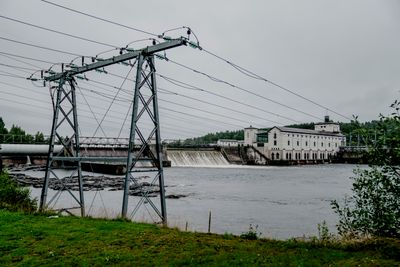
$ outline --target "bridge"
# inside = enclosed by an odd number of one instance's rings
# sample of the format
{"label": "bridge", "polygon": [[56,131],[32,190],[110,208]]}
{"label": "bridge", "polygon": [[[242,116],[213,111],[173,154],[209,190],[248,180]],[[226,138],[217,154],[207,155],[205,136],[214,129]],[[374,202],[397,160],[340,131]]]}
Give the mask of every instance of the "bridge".
{"label": "bridge", "polygon": [[[6,139],[13,142],[0,144],[0,154],[2,157],[4,165],[8,166],[12,165],[29,164],[44,165],[48,157],[49,149],[49,145],[44,142],[27,143],[28,139],[21,135],[6,135]],[[101,162],[101,157],[114,157],[116,161],[126,162],[126,158],[128,153],[129,138],[92,137],[80,137],[79,140],[81,148],[81,156],[92,157],[92,160],[88,159],[88,161],[96,162],[96,158],[98,158],[97,162]],[[62,155],[66,154],[65,147],[60,144],[54,144],[54,153]],[[136,140],[134,151],[138,151],[141,145],[140,140]],[[73,142],[71,142],[70,150],[74,147]],[[150,149],[153,149],[154,144],[150,143]],[[108,169],[101,168],[106,171]]]}

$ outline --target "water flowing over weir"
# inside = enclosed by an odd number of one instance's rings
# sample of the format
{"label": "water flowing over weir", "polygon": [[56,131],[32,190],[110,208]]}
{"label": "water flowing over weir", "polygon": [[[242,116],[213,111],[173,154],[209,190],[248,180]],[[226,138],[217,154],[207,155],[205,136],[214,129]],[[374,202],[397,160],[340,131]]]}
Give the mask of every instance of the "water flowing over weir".
{"label": "water flowing over weir", "polygon": [[171,166],[176,167],[182,167],[197,166],[201,167],[216,166],[229,166],[230,164],[220,151],[212,150],[168,150],[167,155],[168,158],[171,162]]}

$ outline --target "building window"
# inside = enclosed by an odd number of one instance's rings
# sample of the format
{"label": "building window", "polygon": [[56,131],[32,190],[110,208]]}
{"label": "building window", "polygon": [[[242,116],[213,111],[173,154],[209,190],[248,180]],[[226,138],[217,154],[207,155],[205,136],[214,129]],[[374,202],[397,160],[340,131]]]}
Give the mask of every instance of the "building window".
{"label": "building window", "polygon": [[275,132],[274,134],[274,139],[278,138],[277,137],[277,134]]}
{"label": "building window", "polygon": [[330,143],[328,143],[328,147],[330,147]]}
{"label": "building window", "polygon": [[314,148],[316,146],[316,142],[314,142]]}
{"label": "building window", "polygon": [[299,141],[297,141],[297,146],[299,146]]}
{"label": "building window", "polygon": [[305,145],[308,146],[308,142],[306,140]]}
{"label": "building window", "polygon": [[288,140],[288,146],[290,146],[290,140]]}
{"label": "building window", "polygon": [[277,161],[279,158],[279,153],[277,151],[276,156]]}
{"label": "building window", "polygon": [[271,155],[271,159],[274,160],[275,158],[275,154],[273,152]]}
{"label": "building window", "polygon": [[335,147],[337,148],[337,143],[335,143]]}
{"label": "building window", "polygon": [[277,141],[275,139],[274,141],[274,146],[278,145],[277,144]]}

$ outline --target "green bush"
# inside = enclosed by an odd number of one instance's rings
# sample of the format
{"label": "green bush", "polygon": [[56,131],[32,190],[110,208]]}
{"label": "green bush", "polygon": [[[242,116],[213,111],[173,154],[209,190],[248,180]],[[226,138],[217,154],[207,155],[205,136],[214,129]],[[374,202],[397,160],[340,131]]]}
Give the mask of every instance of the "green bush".
{"label": "green bush", "polygon": [[31,200],[30,193],[29,189],[20,187],[13,181],[11,179],[7,173],[3,172],[0,175],[0,209],[6,209],[12,211],[19,211],[32,212],[36,211],[37,207],[37,203],[36,199]]}
{"label": "green bush", "polygon": [[346,199],[341,207],[336,200],[331,203],[334,210],[339,216],[338,233],[346,236],[353,235],[357,236],[362,235],[366,235],[388,237],[400,237],[400,176],[393,170],[389,167],[381,167],[373,166],[369,169],[365,170],[358,169],[354,171],[356,176],[352,178],[354,181],[352,190],[354,194]]}
{"label": "green bush", "polygon": [[240,237],[240,238],[250,240],[257,240],[261,234],[262,233],[258,232],[258,225],[252,226],[254,225],[250,224],[249,229],[248,231],[241,234]]}
{"label": "green bush", "polygon": [[400,102],[396,101],[390,106],[395,110],[389,117],[381,116],[377,129],[379,138],[374,143],[369,146],[368,158],[370,163],[370,168],[365,170],[357,169],[354,172],[352,192],[353,190],[353,195],[345,198],[343,203],[339,204],[336,200],[331,203],[334,210],[339,216],[339,223],[337,226],[339,234],[346,236],[400,237],[400,132]]}

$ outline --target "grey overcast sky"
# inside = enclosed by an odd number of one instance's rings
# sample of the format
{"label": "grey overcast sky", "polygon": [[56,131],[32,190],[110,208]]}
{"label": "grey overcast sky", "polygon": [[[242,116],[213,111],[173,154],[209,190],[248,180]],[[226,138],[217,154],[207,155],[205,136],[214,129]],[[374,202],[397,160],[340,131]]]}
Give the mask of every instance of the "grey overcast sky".
{"label": "grey overcast sky", "polygon": [[[188,1],[178,0],[160,1],[50,0],[61,5],[150,32],[159,34],[169,29],[188,25],[197,36],[202,47],[320,104],[348,117],[358,115],[361,121],[376,119],[380,113],[389,114],[388,106],[400,96],[400,0],[318,0],[207,1]],[[246,126],[267,127],[277,124],[286,125],[298,122],[316,122],[326,114],[336,121],[347,121],[335,113],[313,104],[268,83],[248,77],[229,65],[204,52],[188,47],[179,47],[165,52],[168,58],[231,83],[255,94],[249,93],[210,79],[172,63],[161,60],[156,61],[157,73],[207,90],[212,93],[180,87],[158,77],[160,113],[163,139],[169,138],[174,139],[198,136],[211,132],[239,129]],[[51,64],[16,57],[11,54],[34,58],[56,63],[72,61],[74,56],[27,46],[0,39],[0,115],[9,127],[15,123],[32,133],[39,131],[49,134],[51,125],[52,109],[48,86],[43,88],[37,83],[6,75],[27,77],[37,69],[48,69]],[[145,34],[83,16],[37,0],[0,0],[0,15],[124,48],[129,42],[153,37]],[[96,119],[100,122],[117,90],[95,82],[101,82],[121,87],[122,79],[107,74],[94,72],[86,74],[90,82],[77,80],[81,89],[78,94],[81,135],[92,136],[96,130]],[[94,56],[111,48],[20,24],[2,17],[0,21],[0,37],[71,52],[80,55]],[[121,91],[96,135],[117,136],[122,126],[122,136],[126,136],[128,131],[127,123],[123,124],[129,105],[130,96]],[[120,65],[107,68],[108,72],[126,77],[130,67]],[[130,44],[133,49],[152,45],[150,40]],[[104,58],[119,54],[117,49],[112,49],[98,56]],[[166,33],[172,37],[186,36],[184,29]],[[127,81],[122,88],[132,91],[133,81]],[[265,99],[267,98],[285,105],[279,105]],[[136,71],[132,71],[129,77],[133,79]],[[222,95],[230,99],[218,97],[214,94]],[[16,69],[7,65],[24,67]],[[52,68],[59,71],[58,64]]]}

